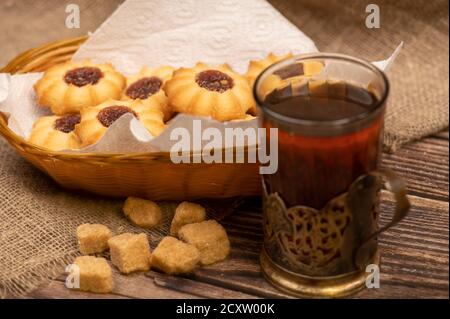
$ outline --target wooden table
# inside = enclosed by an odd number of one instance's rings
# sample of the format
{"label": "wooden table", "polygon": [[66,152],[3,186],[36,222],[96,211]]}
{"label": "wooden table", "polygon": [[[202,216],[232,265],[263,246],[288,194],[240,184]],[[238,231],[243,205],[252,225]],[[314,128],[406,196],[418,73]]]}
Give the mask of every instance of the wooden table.
{"label": "wooden table", "polygon": [[[382,258],[381,271],[381,287],[377,289],[367,289],[357,294],[355,298],[449,298],[449,206],[448,202],[449,190],[449,132],[443,132],[404,147],[394,154],[384,154],[383,165],[394,170],[407,181],[412,206],[409,216],[396,227],[382,234],[379,238]],[[54,280],[48,285],[39,288],[30,294],[29,298],[283,298],[289,296],[279,291],[266,282],[260,273],[259,260],[262,239],[260,198],[252,198],[246,200],[238,209],[222,221],[230,237],[232,248],[231,256],[224,262],[197,270],[194,275],[187,277],[172,277],[154,271],[124,276],[115,271],[114,276],[116,286],[111,294],[103,295],[71,291],[64,287],[64,276]],[[389,193],[383,192],[381,222],[385,223],[393,212],[393,202]]]}

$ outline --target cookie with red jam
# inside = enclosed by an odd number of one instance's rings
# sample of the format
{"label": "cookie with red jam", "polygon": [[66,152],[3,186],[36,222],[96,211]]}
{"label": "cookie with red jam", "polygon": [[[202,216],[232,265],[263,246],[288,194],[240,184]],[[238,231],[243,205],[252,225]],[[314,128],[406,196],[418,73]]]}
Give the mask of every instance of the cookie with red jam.
{"label": "cookie with red jam", "polygon": [[80,62],[69,62],[57,65],[52,67],[45,72],[43,76],[34,86],[39,105],[50,108],[54,114],[61,115],[71,113],[79,113],[82,108],[97,105],[109,99],[120,99],[125,83],[125,77],[115,70],[113,66],[109,63],[101,64],[95,64],[87,60]]}
{"label": "cookie with red jam", "polygon": [[80,121],[81,117],[77,114],[68,114],[70,115],[58,116],[45,116],[38,119],[34,124],[29,138],[29,142],[53,151],[67,150],[72,149],[78,149],[80,146],[80,142],[78,137],[75,133],[75,127]]}
{"label": "cookie with red jam", "polygon": [[246,74],[245,74],[251,85],[252,87],[256,79],[262,72],[264,70],[271,65],[284,59],[286,59],[292,57],[292,54],[290,53],[283,55],[276,55],[272,53],[269,53],[267,57],[263,59],[259,60],[251,60],[249,63],[248,69]]}
{"label": "cookie with red jam", "polygon": [[212,66],[202,63],[198,63],[192,68],[181,68],[175,71],[172,78],[166,82],[163,88],[167,95],[169,104],[175,112],[184,113],[200,116],[204,116],[213,118],[219,121],[226,121],[240,119],[245,119],[248,111],[255,108],[255,104],[249,84],[246,78],[236,73],[227,65]]}
{"label": "cookie with red jam", "polygon": [[160,134],[164,129],[165,125],[163,121],[163,114],[157,106],[150,106],[145,104],[139,100],[134,100],[122,101],[110,99],[96,106],[82,109],[81,114],[81,120],[80,124],[76,126],[76,134],[80,137],[82,148],[95,143],[96,143],[113,123],[125,114],[131,114],[137,118],[143,125],[154,137]]}
{"label": "cookie with red jam", "polygon": [[[292,83],[301,84],[308,78],[318,74],[323,70],[323,64],[319,61],[312,60],[308,61],[293,63],[281,68],[275,72],[266,76],[260,83],[259,91],[269,95],[273,90],[283,88],[292,84]],[[284,55],[276,55],[270,52],[265,59],[259,60],[253,60],[249,62],[249,64],[246,76],[251,86],[253,86],[256,79],[264,70],[273,64],[285,59],[291,58],[293,54],[289,53]]]}
{"label": "cookie with red jam", "polygon": [[143,103],[158,104],[164,115],[164,120],[165,122],[171,119],[173,113],[168,103],[167,97],[162,88],[166,81],[171,78],[174,70],[174,68],[169,66],[164,66],[156,68],[150,68],[145,66],[136,74],[127,78],[126,81],[126,86],[122,98],[124,100],[141,100]]}

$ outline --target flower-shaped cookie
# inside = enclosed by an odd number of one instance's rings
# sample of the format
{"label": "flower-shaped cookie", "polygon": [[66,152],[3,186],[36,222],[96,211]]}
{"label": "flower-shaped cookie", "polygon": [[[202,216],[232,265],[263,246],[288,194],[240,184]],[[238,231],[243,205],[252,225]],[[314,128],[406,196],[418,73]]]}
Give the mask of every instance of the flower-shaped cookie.
{"label": "flower-shaped cookie", "polygon": [[[310,60],[311,61],[295,62],[280,68],[267,76],[260,82],[258,90],[264,95],[267,95],[275,89],[286,87],[294,82],[297,83],[303,83],[306,77],[310,77],[321,72],[323,65],[320,61]],[[263,71],[271,65],[284,59],[292,57],[291,53],[281,56],[277,56],[271,53],[264,59],[256,61],[250,61],[246,75],[251,85],[253,86],[256,79]]]}
{"label": "flower-shaped cookie", "polygon": [[126,87],[124,91],[122,99],[127,100],[131,99],[135,100],[137,99],[141,100],[145,103],[151,99],[155,99],[159,105],[164,115],[164,121],[168,121],[172,116],[172,111],[168,103],[165,93],[162,88],[165,82],[171,78],[174,70],[174,68],[169,66],[161,66],[163,67],[154,68],[144,67],[136,74],[127,78],[126,83]]}
{"label": "flower-shaped cookie", "polygon": [[163,114],[157,105],[148,105],[139,100],[120,101],[110,99],[94,107],[90,107],[82,109],[81,114],[81,120],[80,124],[76,126],[76,133],[80,138],[82,147],[84,147],[96,143],[104,134],[108,128],[110,126],[118,119],[125,114],[130,113],[134,115],[153,136],[159,135],[164,129]]}
{"label": "flower-shaped cookie", "polygon": [[52,112],[58,115],[70,113],[78,113],[83,107],[96,105],[110,99],[118,99],[122,96],[122,91],[125,85],[125,79],[120,73],[115,70],[111,64],[95,64],[87,60],[80,62],[69,62],[57,65],[52,67],[45,72],[43,76],[34,86],[35,91],[40,105],[51,108]]}
{"label": "flower-shaped cookie", "polygon": [[174,111],[184,113],[202,116],[209,116],[220,121],[225,121],[237,119],[244,119],[248,111],[255,108],[255,103],[253,99],[251,90],[246,78],[232,71],[228,65],[210,66],[203,63],[198,63],[192,68],[181,68],[175,71],[172,78],[165,84],[163,88]]}
{"label": "flower-shaped cookie", "polygon": [[269,53],[267,57],[265,59],[259,60],[253,60],[249,62],[248,70],[247,71],[246,76],[248,79],[252,87],[256,79],[260,74],[264,70],[271,65],[279,61],[292,57],[292,53],[289,53],[285,55],[282,55],[278,56],[272,53]]}
{"label": "flower-shaped cookie", "polygon": [[34,124],[29,138],[29,142],[46,148],[55,151],[70,149],[76,149],[80,147],[80,142],[78,137],[74,131],[75,126],[80,122],[80,115],[74,114],[59,116],[45,116],[38,119]]}

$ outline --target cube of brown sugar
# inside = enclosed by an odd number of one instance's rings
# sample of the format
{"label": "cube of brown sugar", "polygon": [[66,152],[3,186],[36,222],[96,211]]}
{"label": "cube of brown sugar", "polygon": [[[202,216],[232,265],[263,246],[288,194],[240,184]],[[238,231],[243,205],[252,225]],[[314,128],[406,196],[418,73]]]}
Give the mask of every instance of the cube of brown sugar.
{"label": "cube of brown sugar", "polygon": [[130,221],[136,225],[143,228],[151,228],[157,226],[161,220],[162,216],[160,207],[154,202],[149,200],[133,197],[128,197],[124,204],[123,211]]}
{"label": "cube of brown sugar", "polygon": [[193,203],[187,201],[180,203],[176,209],[175,214],[171,223],[170,231],[170,235],[177,236],[179,229],[186,224],[195,223],[201,222],[205,220],[206,216],[206,212],[205,208],[200,205]]}
{"label": "cube of brown sugar", "polygon": [[[82,256],[75,259],[74,265],[78,266],[79,273],[79,287],[72,287],[79,290],[99,293],[107,293],[112,291],[113,287],[112,271],[108,263],[105,258],[101,258],[92,256]],[[76,272],[72,274],[77,275]]]}
{"label": "cube of brown sugar", "polygon": [[149,243],[146,234],[137,234],[125,233],[123,234],[112,237],[108,242],[110,250],[111,261],[121,272],[126,274],[137,271],[148,271],[151,265],[150,263],[151,253]]}
{"label": "cube of brown sugar", "polygon": [[195,223],[186,225],[181,228],[178,233],[180,239],[197,247],[200,253],[200,261],[202,265],[208,265],[222,260],[226,258],[230,251],[230,243],[225,229],[215,220],[209,220],[199,223]]}
{"label": "cube of brown sugar", "polygon": [[168,236],[163,238],[153,252],[152,257],[152,265],[153,267],[171,275],[188,273],[194,270],[199,261],[199,252],[195,246],[185,243],[173,237]]}
{"label": "cube of brown sugar", "polygon": [[111,238],[112,234],[108,227],[100,224],[83,224],[78,226],[76,231],[79,248],[80,252],[84,255],[99,253],[103,252],[108,249],[108,240]]}

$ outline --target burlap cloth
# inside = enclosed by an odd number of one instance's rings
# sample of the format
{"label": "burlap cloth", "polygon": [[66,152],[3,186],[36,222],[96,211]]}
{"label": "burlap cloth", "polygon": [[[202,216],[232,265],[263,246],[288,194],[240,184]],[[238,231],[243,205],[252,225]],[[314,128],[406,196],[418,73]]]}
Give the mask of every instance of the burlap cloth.
{"label": "burlap cloth", "polygon": [[[449,67],[448,0],[430,0],[399,1],[389,0],[374,1],[354,0],[350,1],[328,0],[323,1],[311,0],[292,1],[272,0],[270,2],[312,39],[320,51],[344,53],[374,61],[383,59],[390,54],[400,42],[404,40],[404,47],[388,74],[391,86],[391,90],[386,117],[385,140],[384,144],[387,151],[393,151],[401,145],[438,131],[448,127],[449,107]],[[365,27],[366,6],[371,3],[377,3],[380,8],[381,23],[379,29],[369,29]]]}
{"label": "burlap cloth", "polygon": [[[124,216],[122,211],[123,199],[109,199],[83,193],[64,190],[43,174],[17,155],[4,141],[0,139],[0,297],[22,296],[50,279],[61,275],[66,265],[72,262],[75,256],[79,255],[75,232],[77,226],[83,223],[100,223],[108,226],[116,234],[127,232],[137,233],[146,232],[153,250],[163,236],[167,235],[174,212],[178,203],[170,202],[159,203],[164,215],[160,226],[151,230],[144,230],[131,224]],[[220,220],[229,214],[241,203],[241,199],[230,199],[228,200],[202,200],[198,202],[206,207],[208,217]]]}
{"label": "burlap cloth", "polygon": [[[314,40],[321,51],[346,53],[372,60],[384,59],[400,41],[405,41],[405,46],[394,66],[389,73],[392,88],[386,117],[385,148],[392,151],[400,145],[446,128],[448,124],[448,4],[446,0],[386,1],[376,1],[381,10],[381,29],[367,29],[364,24],[367,1],[354,1],[344,2],[336,0],[320,1],[314,0],[292,1],[274,0],[270,2]],[[41,173],[25,162],[8,147],[2,138],[0,144],[0,296],[20,296],[62,273],[65,267],[78,253],[74,232],[79,223],[96,222],[106,224],[116,233],[127,231],[137,232],[142,230],[130,225],[121,214],[122,200],[112,200],[63,190]],[[165,219],[162,227],[148,233],[153,245],[166,231],[175,204],[164,204]],[[96,2],[91,9],[99,10],[102,2]],[[58,7],[63,15],[63,6],[58,1]],[[85,15],[95,20],[98,14]],[[86,21],[92,25],[97,25],[101,22]],[[55,21],[44,14],[51,21]]]}

